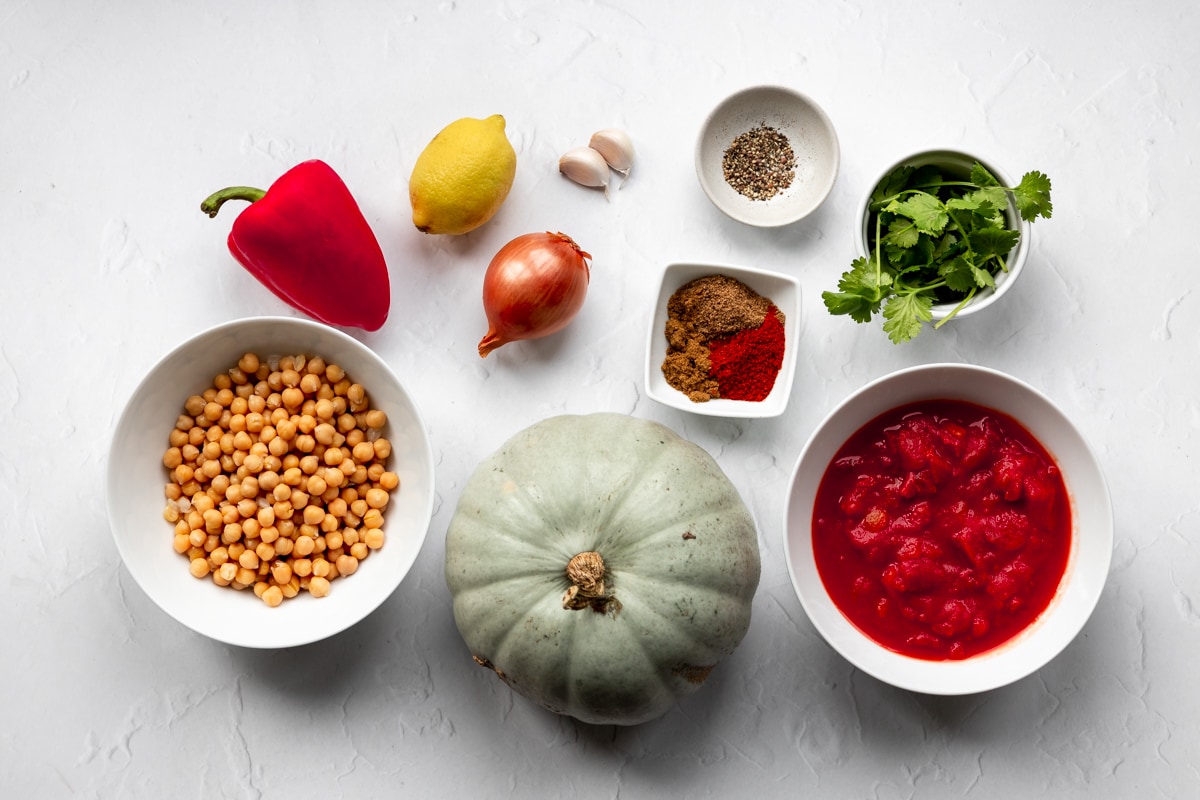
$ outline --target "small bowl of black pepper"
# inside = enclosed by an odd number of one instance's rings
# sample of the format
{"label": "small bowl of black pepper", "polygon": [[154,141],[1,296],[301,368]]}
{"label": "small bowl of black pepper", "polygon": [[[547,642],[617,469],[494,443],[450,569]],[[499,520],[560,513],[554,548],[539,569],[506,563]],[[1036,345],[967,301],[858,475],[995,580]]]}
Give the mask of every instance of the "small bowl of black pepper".
{"label": "small bowl of black pepper", "polygon": [[732,219],[757,227],[776,227],[791,224],[808,216],[824,202],[836,181],[840,163],[839,143],[832,122],[820,106],[805,94],[786,87],[765,85],[746,88],[723,100],[706,118],[696,144],[695,163],[701,187],[715,206]]}

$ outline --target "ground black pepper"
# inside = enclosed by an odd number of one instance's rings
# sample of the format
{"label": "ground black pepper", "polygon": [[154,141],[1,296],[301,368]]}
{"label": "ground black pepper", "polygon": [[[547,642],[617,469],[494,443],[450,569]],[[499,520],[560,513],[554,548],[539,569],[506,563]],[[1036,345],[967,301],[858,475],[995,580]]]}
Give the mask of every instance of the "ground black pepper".
{"label": "ground black pepper", "polygon": [[729,185],[741,194],[753,200],[766,200],[787,189],[795,178],[796,159],[789,140],[778,130],[763,123],[736,137],[724,153],[722,163],[724,178]]}

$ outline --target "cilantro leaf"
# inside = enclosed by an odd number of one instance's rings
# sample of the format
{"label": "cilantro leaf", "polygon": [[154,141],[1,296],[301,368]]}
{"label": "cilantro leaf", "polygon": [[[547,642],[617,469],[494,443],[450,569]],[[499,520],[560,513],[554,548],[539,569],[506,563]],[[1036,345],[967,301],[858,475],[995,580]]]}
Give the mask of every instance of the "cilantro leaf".
{"label": "cilantro leaf", "polygon": [[956,210],[966,210],[976,212],[987,218],[993,217],[996,211],[1006,209],[1008,205],[1007,192],[1004,188],[996,186],[994,187],[984,187],[967,193],[960,197],[951,199],[946,202],[947,209]]}
{"label": "cilantro leaf", "polygon": [[964,258],[959,256],[943,264],[939,267],[938,273],[945,281],[947,287],[955,291],[965,293],[976,287],[977,283],[975,274],[970,263]]}
{"label": "cilantro leaf", "polygon": [[878,184],[871,197],[872,202],[881,204],[891,199],[902,192],[909,185],[909,179],[915,170],[910,166],[901,166],[891,172]]}
{"label": "cilantro leaf", "polygon": [[861,323],[869,322],[872,315],[878,312],[883,298],[889,291],[893,280],[890,273],[879,269],[873,259],[859,258],[853,262],[850,270],[843,274],[838,284],[839,292],[822,292],[822,298],[830,313],[836,315],[847,315]]}
{"label": "cilantro leaf", "polygon": [[999,182],[980,162],[975,162],[972,167],[970,175],[970,182],[980,187],[996,187],[1000,186]]}
{"label": "cilantro leaf", "polygon": [[1020,235],[1018,231],[1002,228],[982,228],[968,234],[968,240],[972,251],[984,260],[993,256],[1003,258],[1009,254],[1018,242]]}
{"label": "cilantro leaf", "polygon": [[907,293],[893,295],[887,301],[882,310],[884,319],[883,330],[888,334],[891,341],[896,344],[908,341],[920,333],[923,322],[931,321],[932,295],[928,294]]}
{"label": "cilantro leaf", "polygon": [[902,217],[897,217],[888,224],[888,232],[884,238],[885,242],[904,249],[910,248],[916,245],[920,236],[920,232],[912,220]]}
{"label": "cilantro leaf", "polygon": [[846,315],[860,323],[865,323],[869,322],[873,314],[879,311],[880,301],[872,302],[860,295],[846,292],[836,292],[824,291],[822,295],[822,299],[828,311],[834,315]]}
{"label": "cilantro leaf", "polygon": [[919,232],[933,234],[940,233],[945,227],[949,220],[949,216],[944,205],[936,196],[921,192],[913,194],[905,199],[894,201],[888,206],[887,210],[912,220]]}
{"label": "cilantro leaf", "polygon": [[990,288],[995,286],[993,273],[974,264],[970,264],[970,268],[974,277],[976,284],[981,288]]}
{"label": "cilantro leaf", "polygon": [[1040,216],[1048,218],[1052,215],[1052,203],[1050,198],[1051,182],[1048,176],[1038,171],[1032,171],[1025,174],[1018,185],[1012,190],[1021,216],[1025,221],[1031,221]]}

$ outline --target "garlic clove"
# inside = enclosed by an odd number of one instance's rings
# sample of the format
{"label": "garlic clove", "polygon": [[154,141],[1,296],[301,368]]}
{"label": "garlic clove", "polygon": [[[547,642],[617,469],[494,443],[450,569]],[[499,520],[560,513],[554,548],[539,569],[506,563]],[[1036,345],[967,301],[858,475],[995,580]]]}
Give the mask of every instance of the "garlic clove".
{"label": "garlic clove", "polygon": [[602,187],[607,197],[607,190],[609,179],[609,166],[604,157],[600,152],[590,147],[577,147],[568,151],[560,157],[559,164],[560,172],[575,182],[588,187]]}
{"label": "garlic clove", "polygon": [[589,146],[599,152],[612,169],[627,179],[634,161],[634,149],[630,137],[622,130],[615,128],[610,128],[596,132],[591,138]]}

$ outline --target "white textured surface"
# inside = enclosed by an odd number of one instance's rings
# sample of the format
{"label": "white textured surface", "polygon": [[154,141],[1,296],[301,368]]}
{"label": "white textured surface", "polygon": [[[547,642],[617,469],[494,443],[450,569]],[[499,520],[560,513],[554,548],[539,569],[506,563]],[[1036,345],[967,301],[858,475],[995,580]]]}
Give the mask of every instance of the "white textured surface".
{"label": "white textured surface", "polygon": [[[1193,231],[1200,11],[1192,1],[1071,3],[693,2],[225,3],[0,1],[0,456],[2,659],[0,694],[0,787],[10,797],[552,796],[1186,797],[1200,781],[1198,493],[1200,296]],[[428,421],[437,463],[437,504],[428,542],[409,579],[375,614],[335,639],[285,652],[257,652],[220,645],[182,628],[152,605],[122,569],[107,526],[103,492],[109,431],[140,376],[176,342],[223,319],[289,311],[231,260],[223,243],[233,214],[210,221],[197,208],[203,196],[230,183],[264,184],[306,157],[324,158],[347,180],[382,242],[395,282],[391,321],[365,340],[397,369]],[[1110,582],[1090,623],[1060,657],[1028,679],[983,695],[940,700],[893,689],[853,670],[816,636],[792,591],[780,553],[786,479],[807,435],[836,400],[895,367],[946,360],[993,366],[1030,382],[1060,403],[1100,453],[1113,491],[1117,536]],[[659,721],[634,729],[591,729],[534,708],[472,663],[454,628],[442,574],[443,536],[463,481],[476,462],[517,429],[554,413],[617,410],[662,421],[708,449],[741,488],[762,526],[763,575],[747,640],[698,693]],[[867,179],[903,152],[944,145],[978,148],[1014,174],[1040,168],[1054,179],[1055,217],[1035,224],[1028,270],[1002,307],[894,348],[878,328],[828,316],[819,301],[853,256],[853,209]],[[644,333],[662,266],[681,259],[741,263],[796,274],[803,286],[802,343],[791,407],[775,420],[719,420],[659,407],[641,391]],[[828,202],[816,215],[783,230],[756,230],[724,218],[701,193],[692,166],[694,136],[707,111],[729,92],[757,83],[784,83],[811,95],[831,114],[842,144],[841,175]],[[489,257],[515,234],[563,229],[595,255],[591,293],[582,314],[562,336],[477,357],[484,327],[478,291]],[[408,221],[407,175],[422,146],[451,119],[503,112],[520,161],[513,193],[492,223],[461,240],[424,237]],[[609,125],[628,129],[640,153],[632,177],[609,201],[556,175],[557,155]]]}

